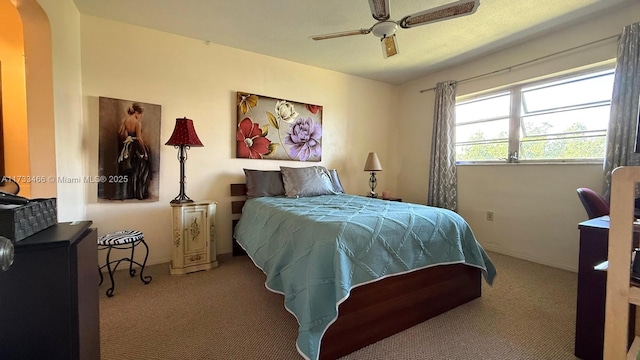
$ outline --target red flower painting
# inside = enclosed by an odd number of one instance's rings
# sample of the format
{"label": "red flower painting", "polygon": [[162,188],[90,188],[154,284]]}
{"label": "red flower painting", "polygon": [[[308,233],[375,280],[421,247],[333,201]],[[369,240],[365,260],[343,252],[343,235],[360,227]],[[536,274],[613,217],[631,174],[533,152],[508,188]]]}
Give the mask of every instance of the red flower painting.
{"label": "red flower painting", "polygon": [[265,137],[265,136],[257,123],[253,123],[250,118],[245,118],[238,124],[237,137],[237,157],[242,158],[261,159],[262,157],[270,152],[270,147],[271,141]]}
{"label": "red flower painting", "polygon": [[318,112],[318,111],[322,109],[322,106],[315,105],[311,104],[305,104],[306,109],[310,111],[313,114],[317,114]]}

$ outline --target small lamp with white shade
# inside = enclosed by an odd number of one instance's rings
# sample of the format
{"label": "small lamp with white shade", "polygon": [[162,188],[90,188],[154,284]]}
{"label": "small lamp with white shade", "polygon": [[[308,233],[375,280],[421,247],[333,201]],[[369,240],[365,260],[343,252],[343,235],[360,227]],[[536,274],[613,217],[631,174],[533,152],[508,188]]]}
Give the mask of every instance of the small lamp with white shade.
{"label": "small lamp with white shade", "polygon": [[364,171],[370,172],[369,185],[371,190],[367,197],[377,198],[377,193],[374,191],[377,185],[376,174],[377,171],[382,171],[383,169],[380,162],[379,158],[375,152],[369,152],[364,168]]}

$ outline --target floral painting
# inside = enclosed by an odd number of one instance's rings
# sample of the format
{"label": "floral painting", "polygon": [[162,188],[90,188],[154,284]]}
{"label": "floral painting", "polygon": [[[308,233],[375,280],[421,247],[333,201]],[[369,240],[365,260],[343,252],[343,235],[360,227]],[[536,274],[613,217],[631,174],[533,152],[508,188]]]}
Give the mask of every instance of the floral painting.
{"label": "floral painting", "polygon": [[236,158],[263,159],[291,160],[298,161],[320,161],[322,153],[322,106],[311,104],[307,104],[242,92],[237,92],[237,126],[236,137],[237,149]]}

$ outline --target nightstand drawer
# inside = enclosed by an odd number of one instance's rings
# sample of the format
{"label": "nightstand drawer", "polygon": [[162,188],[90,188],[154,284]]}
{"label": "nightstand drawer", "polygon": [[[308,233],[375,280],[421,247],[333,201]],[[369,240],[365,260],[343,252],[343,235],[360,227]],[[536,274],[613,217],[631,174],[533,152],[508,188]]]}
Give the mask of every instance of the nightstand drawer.
{"label": "nightstand drawer", "polygon": [[207,256],[206,252],[201,252],[203,253],[198,253],[191,255],[185,256],[184,259],[184,264],[185,266],[189,266],[207,262]]}

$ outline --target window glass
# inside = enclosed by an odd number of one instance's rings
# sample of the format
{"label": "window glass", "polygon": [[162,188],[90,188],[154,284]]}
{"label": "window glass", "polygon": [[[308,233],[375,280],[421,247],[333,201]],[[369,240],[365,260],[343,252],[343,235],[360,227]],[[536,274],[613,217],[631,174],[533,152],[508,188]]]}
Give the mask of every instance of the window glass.
{"label": "window glass", "polygon": [[582,106],[604,101],[610,101],[613,87],[613,73],[608,73],[603,75],[599,75],[589,78],[579,77],[567,80],[561,83],[555,85],[533,88],[533,90],[523,89],[522,100],[523,108],[525,113],[544,111],[548,111],[567,107]]}
{"label": "window glass", "polygon": [[458,125],[456,129],[456,154],[457,160],[463,161],[482,160],[499,160],[505,158],[507,152],[508,142],[508,127],[509,119],[500,119],[496,120]]}
{"label": "window glass", "polygon": [[480,120],[497,118],[509,116],[510,102],[510,94],[500,94],[488,97],[478,100],[469,101],[456,106],[456,123],[461,124]]}
{"label": "window glass", "polygon": [[524,136],[536,136],[548,134],[555,134],[579,131],[593,130],[605,131],[609,119],[610,105],[600,107],[580,109],[569,111],[557,112],[531,116],[526,116],[522,118],[521,128]]}
{"label": "window glass", "polygon": [[[609,120],[610,105],[614,76],[614,70],[608,70],[566,78],[515,86],[507,91],[503,91],[480,98],[456,104],[456,160],[461,161],[480,161],[493,160],[517,162],[523,160],[571,160],[600,159],[604,158],[606,132]],[[521,100],[518,109],[511,109],[512,95]]]}
{"label": "window glass", "polygon": [[490,140],[502,139],[508,141],[509,118],[506,119],[501,119],[483,122],[458,125],[456,131],[456,143],[475,141]]}
{"label": "window glass", "polygon": [[559,139],[550,138],[537,140],[533,139],[524,141],[520,143],[520,147],[519,160],[547,160],[551,159],[556,160],[585,159],[602,159],[604,150],[605,140],[605,136],[594,136],[592,137],[568,138],[557,138]]}
{"label": "window glass", "polygon": [[504,160],[508,151],[508,141],[501,142],[481,143],[458,145],[456,147],[456,161],[489,161]]}

